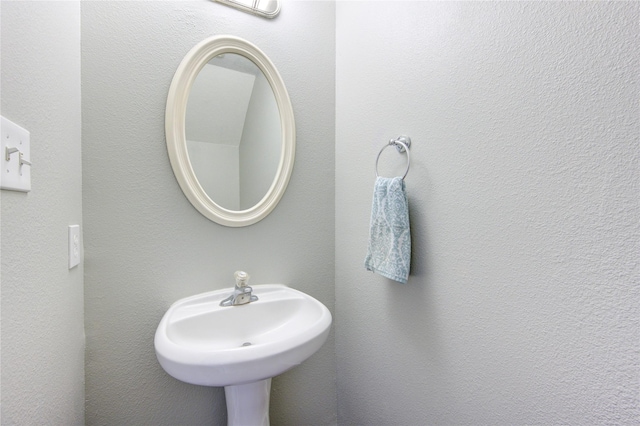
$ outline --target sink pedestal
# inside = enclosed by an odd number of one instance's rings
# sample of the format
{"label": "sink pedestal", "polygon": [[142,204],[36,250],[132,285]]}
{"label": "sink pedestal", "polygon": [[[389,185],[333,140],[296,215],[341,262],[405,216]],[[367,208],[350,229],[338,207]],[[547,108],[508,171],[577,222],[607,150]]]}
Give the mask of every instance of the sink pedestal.
{"label": "sink pedestal", "polygon": [[269,426],[269,409],[271,382],[271,378],[260,381],[241,385],[225,386],[225,391],[227,410],[228,426]]}

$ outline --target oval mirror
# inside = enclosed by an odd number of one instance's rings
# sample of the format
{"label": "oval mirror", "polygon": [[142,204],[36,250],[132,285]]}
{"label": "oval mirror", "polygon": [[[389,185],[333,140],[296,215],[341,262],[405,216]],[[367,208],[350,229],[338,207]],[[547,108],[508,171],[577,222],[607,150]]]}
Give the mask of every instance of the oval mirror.
{"label": "oval mirror", "polygon": [[192,205],[206,217],[225,226],[247,226],[259,221],[273,210],[283,195],[291,175],[295,156],[295,125],[291,103],[283,81],[274,65],[262,51],[248,41],[232,36],[214,36],[199,43],[185,56],[178,68],[172,81],[167,100],[165,126],[167,146],[172,169],[183,192]]}

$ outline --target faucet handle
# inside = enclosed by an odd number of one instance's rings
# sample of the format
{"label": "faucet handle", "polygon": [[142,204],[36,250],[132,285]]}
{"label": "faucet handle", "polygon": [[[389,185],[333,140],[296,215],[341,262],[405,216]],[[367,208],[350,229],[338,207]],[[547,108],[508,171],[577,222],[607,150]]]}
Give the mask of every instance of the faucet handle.
{"label": "faucet handle", "polygon": [[248,283],[250,276],[249,274],[243,271],[235,271],[234,275],[236,282],[236,287],[241,288],[246,287]]}

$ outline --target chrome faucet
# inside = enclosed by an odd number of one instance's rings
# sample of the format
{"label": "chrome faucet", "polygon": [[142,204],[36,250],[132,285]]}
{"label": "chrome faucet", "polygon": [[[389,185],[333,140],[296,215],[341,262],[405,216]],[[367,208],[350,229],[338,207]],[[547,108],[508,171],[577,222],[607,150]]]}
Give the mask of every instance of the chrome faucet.
{"label": "chrome faucet", "polygon": [[243,305],[258,300],[258,296],[252,295],[252,288],[247,285],[250,276],[246,272],[240,271],[236,271],[234,275],[236,282],[233,294],[221,301],[220,306],[230,306]]}

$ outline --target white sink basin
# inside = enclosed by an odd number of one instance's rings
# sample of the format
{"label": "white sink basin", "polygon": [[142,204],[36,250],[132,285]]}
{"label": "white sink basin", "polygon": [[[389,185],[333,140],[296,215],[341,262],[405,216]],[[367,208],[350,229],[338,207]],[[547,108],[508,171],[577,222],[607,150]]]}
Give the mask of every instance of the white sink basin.
{"label": "white sink basin", "polygon": [[258,300],[244,305],[224,307],[219,305],[222,300],[232,293],[234,289],[225,289],[201,294],[179,300],[172,305],[161,320],[155,335],[155,347],[158,360],[166,372],[175,378],[188,383],[209,386],[236,386],[259,381],[276,376],[303,362],[320,348],[327,339],[332,318],[328,309],[321,303],[309,295],[280,284],[252,285],[254,295],[258,296]]}

